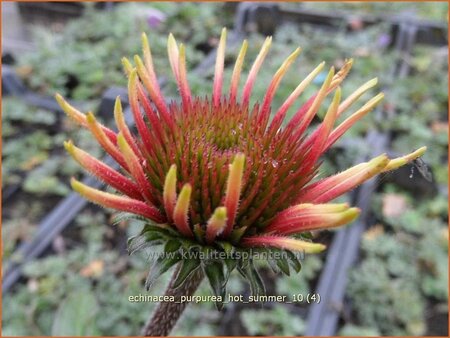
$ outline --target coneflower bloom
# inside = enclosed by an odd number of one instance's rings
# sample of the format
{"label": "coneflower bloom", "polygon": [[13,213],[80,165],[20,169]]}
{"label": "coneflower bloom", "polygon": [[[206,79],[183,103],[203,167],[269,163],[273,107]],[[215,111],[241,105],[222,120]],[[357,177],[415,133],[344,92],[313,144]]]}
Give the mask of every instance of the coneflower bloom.
{"label": "coneflower bloom", "polygon": [[[250,105],[251,94],[258,74],[269,51],[272,39],[266,39],[249,72],[239,96],[238,89],[248,43],[244,40],[234,66],[229,90],[223,91],[226,32],[224,28],[218,47],[211,96],[192,96],[187,77],[185,48],[170,35],[168,41],[169,61],[179,90],[180,100],[168,103],[163,96],[157,78],[147,37],[143,34],[143,58],[134,56],[134,67],[128,59],[122,59],[128,78],[128,96],[137,131],[132,130],[126,125],[119,97],[115,103],[114,115],[118,130],[114,131],[99,123],[93,113],[82,114],[57,94],[56,99],[70,117],[89,130],[103,148],[120,166],[121,170],[115,170],[77,147],[70,141],[65,143],[66,149],[81,166],[115,190],[115,193],[99,191],[72,178],[72,187],[85,198],[102,206],[137,215],[148,223],[140,235],[130,241],[130,250],[163,243],[165,252],[181,253],[175,258],[160,258],[149,282],[178,262],[183,262],[178,283],[201,265],[216,293],[223,293],[229,272],[236,267],[252,283],[258,283],[259,278],[251,260],[230,254],[254,248],[292,253],[296,251],[315,253],[324,250],[324,245],[312,242],[303,235],[313,230],[333,228],[352,222],[359,215],[359,210],[345,203],[334,205],[331,201],[378,174],[395,169],[425,153],[425,147],[398,159],[390,159],[384,154],[330,177],[320,178],[320,158],[348,129],[376,106],[384,98],[382,93],[375,96],[342,121],[341,116],[365,93],[377,84],[377,79],[368,81],[343,100],[340,87],[354,61],[348,60],[338,72],[332,66],[319,90],[301,104],[290,121],[285,121],[286,114],[319,73],[323,72],[325,64],[321,63],[302,80],[280,107],[271,107],[274,95],[283,77],[300,53],[298,48],[284,61],[272,79],[262,100]],[[180,255],[185,251],[208,252],[227,252],[227,259],[209,259]],[[328,95],[333,98],[321,123],[313,131],[309,126]],[[295,269],[300,265],[286,259]],[[285,262],[277,261],[282,271]]]}

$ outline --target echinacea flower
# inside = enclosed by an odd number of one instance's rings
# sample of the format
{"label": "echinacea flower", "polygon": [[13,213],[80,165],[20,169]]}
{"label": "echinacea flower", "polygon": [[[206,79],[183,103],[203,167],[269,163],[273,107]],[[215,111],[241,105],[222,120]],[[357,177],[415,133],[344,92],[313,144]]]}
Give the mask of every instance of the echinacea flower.
{"label": "echinacea flower", "polygon": [[[270,37],[266,39],[249,72],[239,96],[238,89],[248,43],[244,40],[234,67],[229,90],[223,91],[226,32],[224,28],[218,45],[212,96],[192,96],[187,77],[185,48],[170,35],[168,41],[169,60],[180,94],[180,101],[167,103],[159,86],[147,37],[143,35],[143,59],[135,55],[134,67],[128,59],[122,59],[128,78],[128,96],[136,127],[135,133],[126,125],[119,97],[116,102],[114,113],[118,133],[100,124],[92,113],[82,114],[57,94],[56,99],[71,118],[89,130],[103,148],[120,166],[121,170],[115,170],[77,147],[70,141],[65,143],[66,149],[79,164],[117,192],[113,193],[93,189],[72,178],[72,187],[85,198],[102,206],[135,215],[147,222],[139,236],[132,238],[129,243],[131,251],[150,246],[163,245],[163,253],[178,253],[157,258],[147,285],[175,264],[182,263],[176,285],[180,285],[195,269],[202,268],[216,294],[223,295],[229,274],[235,268],[250,281],[253,290],[262,290],[261,282],[250,256],[231,254],[247,252],[251,249],[284,252],[290,255],[275,260],[274,266],[289,274],[289,264],[298,272],[300,265],[293,252],[315,253],[324,250],[324,245],[309,241],[308,231],[332,228],[353,222],[360,210],[345,203],[337,204],[331,201],[380,173],[395,169],[425,153],[425,147],[398,159],[390,159],[384,154],[330,177],[320,178],[320,158],[351,126],[374,108],[384,98],[382,93],[376,95],[340,123],[341,117],[363,94],[376,85],[377,79],[370,80],[343,100],[340,87],[354,61],[349,59],[338,72],[332,66],[319,90],[299,107],[290,121],[285,121],[286,113],[296,102],[305,89],[326,66],[321,62],[297,87],[279,108],[271,107],[274,95],[283,77],[300,53],[298,48],[284,61],[272,79],[262,100],[250,106],[252,89],[272,41]],[[322,122],[310,132],[310,124],[327,96],[333,97]],[[226,252],[226,258],[186,256],[186,252],[209,253]]]}

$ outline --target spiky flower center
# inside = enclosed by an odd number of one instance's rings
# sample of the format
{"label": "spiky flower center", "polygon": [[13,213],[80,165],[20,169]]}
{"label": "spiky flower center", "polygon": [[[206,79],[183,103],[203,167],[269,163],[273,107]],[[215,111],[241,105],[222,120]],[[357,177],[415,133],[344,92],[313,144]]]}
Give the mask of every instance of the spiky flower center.
{"label": "spiky flower center", "polygon": [[[190,218],[191,225],[206,223],[216,208],[223,204],[226,185],[230,164],[237,153],[246,153],[246,159],[239,212],[235,221],[238,227],[251,225],[262,226],[275,215],[277,211],[282,210],[292,203],[296,195],[288,192],[298,191],[305,181],[302,176],[293,174],[299,167],[300,156],[294,156],[295,152],[289,152],[285,141],[274,146],[270,139],[271,135],[259,125],[255,117],[260,108],[258,103],[251,110],[238,103],[234,103],[224,99],[216,106],[207,98],[193,98],[192,102],[187,108],[175,103],[171,104],[170,109],[175,119],[175,130],[168,130],[164,137],[171,145],[164,148],[165,152],[161,154],[161,158],[169,159],[161,169],[155,185],[159,186],[159,200],[162,201],[163,185],[164,178],[171,164],[176,164],[178,177],[178,190],[186,183],[190,183],[192,187]],[[150,156],[145,160],[148,176],[154,177],[154,168],[159,165],[160,158]]]}
{"label": "spiky flower center", "polygon": [[190,138],[206,144],[211,149],[218,153],[229,153],[233,154],[242,150],[240,145],[246,142],[250,132],[247,117],[247,109],[243,109],[239,104],[226,102],[221,103],[216,107],[206,98],[204,99],[194,99],[194,103],[187,114],[183,113],[181,107],[177,106],[175,110],[178,117],[178,125],[180,130],[190,134]]}

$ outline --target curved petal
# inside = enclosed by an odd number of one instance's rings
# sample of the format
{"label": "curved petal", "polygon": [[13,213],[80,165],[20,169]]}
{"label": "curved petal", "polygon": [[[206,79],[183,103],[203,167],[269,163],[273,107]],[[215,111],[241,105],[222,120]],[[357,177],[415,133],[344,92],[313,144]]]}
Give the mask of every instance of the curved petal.
{"label": "curved petal", "polygon": [[119,150],[118,150],[116,146],[107,136],[103,130],[100,123],[97,122],[93,113],[89,112],[86,116],[86,120],[87,126],[93,135],[97,140],[104,150],[118,163],[125,169],[128,170],[128,166]]}
{"label": "curved petal", "polygon": [[241,240],[240,244],[246,247],[272,247],[289,250],[295,251],[299,251],[307,253],[317,253],[321,252],[326,249],[325,245],[319,243],[315,243],[307,242],[302,240],[286,237],[277,236],[271,235],[264,236],[246,237]]}
{"label": "curved petal", "polygon": [[227,212],[227,226],[224,232],[224,237],[228,236],[232,229],[234,224],[237,212],[242,186],[242,180],[244,168],[245,160],[245,155],[239,152],[235,157],[230,167],[226,191],[224,204],[226,208]]}
{"label": "curved petal", "polygon": [[226,226],[227,215],[227,211],[225,207],[220,207],[216,208],[213,214],[209,220],[208,220],[206,228],[206,242],[209,243],[213,242],[215,238],[221,234],[224,230]]}
{"label": "curved petal", "polygon": [[164,223],[165,219],[156,208],[150,206],[144,202],[133,199],[127,197],[119,196],[98,190],[90,187],[72,178],[71,183],[72,188],[86,199],[92,202],[108,208],[116,209],[116,210],[133,213],[150,219],[158,223]]}
{"label": "curved petal", "polygon": [[183,106],[188,107],[190,104],[192,99],[191,97],[191,93],[187,78],[186,65],[186,58],[185,54],[186,54],[184,45],[180,43],[179,56],[179,64],[178,66],[179,76],[178,80],[179,84],[179,89],[181,96],[183,104]]}
{"label": "curved petal", "polygon": [[176,202],[177,197],[176,190],[177,177],[176,170],[176,166],[174,163],[170,168],[166,176],[164,186],[163,195],[164,207],[169,221],[173,221],[173,214]]}
{"label": "curved petal", "polygon": [[314,144],[310,148],[310,150],[306,156],[304,162],[303,166],[309,167],[313,166],[322,154],[328,138],[336,120],[339,104],[341,97],[341,91],[339,86],[336,91],[333,99],[331,105],[330,105],[323,121],[317,129],[317,133],[315,133]]}
{"label": "curved petal", "polygon": [[[65,113],[73,120],[82,126],[87,127],[87,116],[75,108],[66,101],[59,93],[55,94],[55,98],[58,103]],[[111,141],[111,142],[116,143],[116,133],[110,129],[99,123],[98,124],[99,126],[105,134]]]}
{"label": "curved petal", "polygon": [[141,192],[145,199],[155,205],[155,198],[152,193],[153,189],[146,176],[143,168],[141,163],[139,159],[132,150],[132,149],[124,137],[120,132],[118,138],[118,145],[124,157],[128,164],[130,172],[133,177],[136,181],[139,187]]}
{"label": "curved petal", "polygon": [[142,157],[141,153],[136,144],[136,141],[134,137],[126,124],[122,109],[121,101],[119,96],[117,96],[115,101],[114,112],[114,116],[116,124],[120,132],[125,138],[135,154],[140,158],[142,158]]}
{"label": "curved petal", "polygon": [[262,105],[261,109],[259,114],[258,123],[264,125],[269,116],[271,103],[278,87],[283,77],[289,68],[296,59],[302,50],[298,47],[283,63],[277,71],[274,76],[266,92]]}
{"label": "curved petal", "polygon": [[136,64],[136,67],[139,77],[147,90],[156,107],[166,123],[171,127],[173,127],[172,117],[169,110],[164,98],[161,93],[156,90],[152,83],[152,80],[149,74],[147,69],[139,56],[135,55],[134,60]]}
{"label": "curved petal", "polygon": [[277,130],[281,125],[288,110],[296,100],[306,88],[323,69],[325,62],[322,62],[303,80],[301,82],[285,101],[275,114],[270,126],[270,130]]}
{"label": "curved petal", "polygon": [[338,113],[338,117],[344,112],[356,101],[365,93],[372,88],[377,85],[379,79],[375,78],[370,80],[357,89],[342,102],[339,107]]}
{"label": "curved petal", "polygon": [[84,168],[89,172],[110,186],[134,199],[142,200],[143,198],[136,184],[129,179],[118,172],[92,156],[86,152],[74,146],[72,142],[70,141],[64,143],[65,148],[70,155]]}
{"label": "curved petal", "polygon": [[424,146],[409,154],[398,158],[392,159],[389,162],[383,170],[382,172],[385,172],[393,170],[398,168],[420,157],[426,152],[427,148],[427,147]]}
{"label": "curved petal", "polygon": [[256,77],[260,69],[269,50],[272,41],[272,37],[267,37],[263,45],[251,68],[246,82],[243,89],[242,99],[241,102],[242,106],[248,106],[250,99],[251,94]]}
{"label": "curved petal", "polygon": [[[147,104],[146,98],[141,84],[138,80],[137,76],[137,72],[134,68],[129,75],[128,86],[128,92],[129,100],[135,123],[143,144],[149,153],[153,147],[153,138],[151,133],[143,118],[139,104],[138,97],[141,97],[145,111],[151,122],[155,120],[154,116],[154,112],[149,103]],[[155,129],[159,127],[159,119],[157,123],[153,124],[153,128]],[[130,137],[128,136],[126,141],[130,143]]]}
{"label": "curved petal", "polygon": [[226,43],[227,33],[226,28],[223,28],[222,31],[216,57],[215,72],[214,78],[213,89],[212,99],[214,106],[218,106],[220,101],[222,91],[223,79],[224,64],[225,54]]}
{"label": "curved petal", "polygon": [[192,190],[191,184],[186,183],[181,190],[176,203],[173,216],[175,225],[180,232],[184,235],[188,237],[193,237],[192,231],[189,225],[189,219],[188,219],[190,199]]}
{"label": "curved petal", "polygon": [[307,231],[332,228],[338,227],[349,223],[356,219],[360,212],[359,208],[349,208],[348,206],[342,210],[342,205],[337,204],[334,209],[320,205],[321,207],[317,206],[309,207],[287,214],[282,212],[269,226],[264,229],[264,233],[274,233],[286,235],[299,233]]}
{"label": "curved petal", "polygon": [[231,79],[230,92],[230,99],[229,99],[231,103],[235,103],[236,99],[239,82],[242,68],[246,53],[247,52],[248,44],[247,40],[244,40],[241,48],[236,60]]}
{"label": "curved petal", "polygon": [[295,114],[289,123],[284,131],[285,136],[291,137],[295,140],[305,132],[321,105],[329,91],[330,87],[334,74],[334,67],[331,68],[322,86],[317,94],[309,99]]}
{"label": "curved petal", "polygon": [[384,153],[368,162],[362,163],[336,175],[323,179],[303,189],[296,203],[325,203],[343,194],[383,171],[383,170],[389,162],[388,158]]}

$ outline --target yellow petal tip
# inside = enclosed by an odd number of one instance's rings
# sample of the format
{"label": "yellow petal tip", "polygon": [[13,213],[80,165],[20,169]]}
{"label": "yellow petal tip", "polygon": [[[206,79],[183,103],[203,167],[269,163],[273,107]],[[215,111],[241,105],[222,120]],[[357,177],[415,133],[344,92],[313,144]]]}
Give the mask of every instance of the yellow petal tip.
{"label": "yellow petal tip", "polygon": [[420,148],[415,152],[418,157],[422,156],[427,150],[427,148],[428,147],[424,146]]}
{"label": "yellow petal tip", "polygon": [[71,186],[73,190],[77,192],[81,192],[83,188],[83,184],[77,180],[73,177],[72,177],[70,181]]}
{"label": "yellow petal tip", "polygon": [[96,119],[94,114],[92,113],[94,112],[89,112],[86,114],[86,118],[88,123],[92,123],[96,122]]}
{"label": "yellow petal tip", "polygon": [[72,154],[74,150],[74,146],[72,141],[70,140],[66,141],[64,141],[64,147],[69,154]]}
{"label": "yellow petal tip", "polygon": [[219,207],[215,209],[214,216],[219,220],[224,220],[226,219],[227,211],[226,207]]}
{"label": "yellow petal tip", "polygon": [[133,67],[130,61],[125,57],[124,56],[121,60],[123,67],[126,73],[128,74],[132,71]]}
{"label": "yellow petal tip", "polygon": [[310,249],[312,250],[308,252],[311,253],[320,253],[324,251],[325,249],[326,251],[326,246],[323,244],[315,244],[315,246]]}

